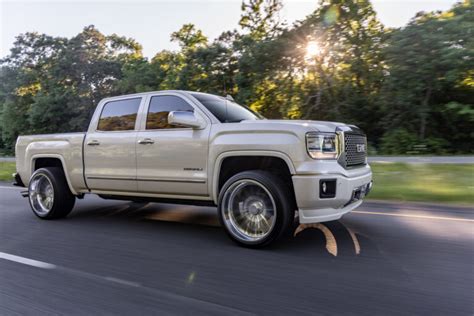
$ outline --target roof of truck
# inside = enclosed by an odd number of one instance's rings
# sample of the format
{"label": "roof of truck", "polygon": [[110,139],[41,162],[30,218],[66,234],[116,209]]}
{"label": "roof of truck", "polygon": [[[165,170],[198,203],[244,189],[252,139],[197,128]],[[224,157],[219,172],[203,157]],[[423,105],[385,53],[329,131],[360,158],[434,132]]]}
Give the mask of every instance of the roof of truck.
{"label": "roof of truck", "polygon": [[[136,97],[145,96],[150,94],[163,93],[169,92],[170,93],[179,93],[190,94],[194,93],[214,95],[215,94],[213,94],[202,92],[195,91],[181,90],[158,90],[156,91],[151,91],[138,93],[121,95],[113,96],[104,98],[103,101],[106,100],[128,97]],[[219,96],[217,95],[215,95],[215,96]]]}

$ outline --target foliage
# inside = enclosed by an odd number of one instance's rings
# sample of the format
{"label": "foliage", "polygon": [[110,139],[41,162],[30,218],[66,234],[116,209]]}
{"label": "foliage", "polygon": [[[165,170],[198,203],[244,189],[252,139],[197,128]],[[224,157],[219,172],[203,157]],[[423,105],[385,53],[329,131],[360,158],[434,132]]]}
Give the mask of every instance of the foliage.
{"label": "foliage", "polygon": [[386,59],[389,70],[384,91],[386,116],[384,122],[389,128],[398,127],[403,127],[417,134],[421,142],[428,136],[444,138],[450,142],[453,150],[472,151],[467,144],[472,141],[474,135],[468,125],[472,123],[472,107],[474,88],[471,81],[474,67],[474,43],[472,32],[474,25],[474,13],[473,6],[467,2],[463,4],[455,5],[452,10],[445,12],[419,13],[406,27],[391,34],[386,51]]}
{"label": "foliage", "polygon": [[415,134],[409,132],[405,129],[401,128],[397,128],[386,132],[381,139],[381,143],[380,148],[383,153],[388,154],[405,154],[413,150],[414,147],[417,143],[417,138]]}
{"label": "foliage", "polygon": [[420,141],[415,133],[410,132],[403,128],[395,128],[387,132],[384,135],[381,139],[380,145],[380,149],[382,153],[390,155],[403,154],[423,154],[427,153],[440,154],[446,154],[447,141],[445,139],[433,137],[426,138]]}
{"label": "foliage", "polygon": [[[304,19],[288,27],[278,17],[283,3],[279,0],[245,0],[242,4],[242,14],[239,23],[240,29],[224,32],[212,42],[194,24],[185,24],[170,36],[180,46],[178,51],[160,51],[150,60],[142,56],[140,45],[135,40],[115,35],[104,35],[91,25],[72,38],[54,37],[45,34],[29,33],[19,35],[9,55],[0,62],[0,150],[12,152],[17,135],[85,130],[95,106],[101,98],[114,95],[166,89],[180,89],[202,91],[223,95],[232,94],[237,101],[253,108],[269,118],[309,119],[342,121],[357,125],[368,133],[371,148],[379,153],[393,154],[406,153],[422,147],[425,153],[472,153],[474,82],[474,10],[469,1],[457,4],[445,12],[420,12],[403,28],[387,29],[380,23],[369,0],[321,0],[318,8]],[[308,43],[317,48],[309,55]]]}

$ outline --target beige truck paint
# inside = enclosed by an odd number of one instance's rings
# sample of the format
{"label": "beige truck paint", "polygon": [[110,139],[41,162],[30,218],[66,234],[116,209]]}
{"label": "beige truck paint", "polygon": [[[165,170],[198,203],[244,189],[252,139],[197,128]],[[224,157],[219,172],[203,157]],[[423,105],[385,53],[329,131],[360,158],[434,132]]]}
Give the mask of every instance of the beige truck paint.
{"label": "beige truck paint", "polygon": [[[291,174],[301,222],[316,222],[336,219],[361,204],[359,202],[346,205],[354,189],[372,181],[371,167],[365,165],[350,169],[343,168],[336,160],[316,160],[309,157],[306,147],[306,133],[315,131],[335,133],[336,128],[345,128],[346,124],[330,122],[291,120],[266,120],[244,121],[237,123],[221,123],[189,93],[184,91],[159,91],[104,99],[99,103],[86,133],[21,136],[17,139],[16,152],[17,170],[24,184],[28,185],[29,179],[35,167],[35,160],[39,158],[58,158],[61,162],[72,194],[89,193],[160,198],[217,201],[219,176],[222,163],[227,157],[252,156],[268,156],[280,158],[285,162]],[[151,97],[160,95],[174,95],[183,99],[194,108],[196,117],[203,124],[198,128],[188,128],[153,130],[145,130],[147,112]],[[106,132],[97,131],[98,120],[103,107],[109,101],[141,97],[135,128],[130,131]],[[335,198],[322,200],[316,196],[319,189],[319,180],[328,177],[337,179],[337,194]],[[151,143],[142,144],[143,139]]]}
{"label": "beige truck paint", "polygon": [[42,135],[22,136],[18,138],[16,146],[16,165],[17,171],[20,175],[23,182],[27,185],[30,177],[34,170],[36,160],[42,158],[56,158],[60,160],[64,169],[67,181],[70,189],[73,194],[77,194],[86,191],[86,187],[83,174],[83,162],[82,149],[85,133],[70,133],[66,134],[56,134]]}

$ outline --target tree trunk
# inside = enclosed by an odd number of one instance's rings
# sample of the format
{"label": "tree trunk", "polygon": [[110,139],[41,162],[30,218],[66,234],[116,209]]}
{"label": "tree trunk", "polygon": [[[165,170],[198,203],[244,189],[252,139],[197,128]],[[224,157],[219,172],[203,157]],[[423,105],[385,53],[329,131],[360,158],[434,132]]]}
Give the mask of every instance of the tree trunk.
{"label": "tree trunk", "polygon": [[420,110],[420,126],[419,137],[420,141],[425,139],[427,118],[429,110],[429,101],[432,91],[432,90],[431,86],[429,86],[425,94],[424,98],[422,102],[422,106]]}

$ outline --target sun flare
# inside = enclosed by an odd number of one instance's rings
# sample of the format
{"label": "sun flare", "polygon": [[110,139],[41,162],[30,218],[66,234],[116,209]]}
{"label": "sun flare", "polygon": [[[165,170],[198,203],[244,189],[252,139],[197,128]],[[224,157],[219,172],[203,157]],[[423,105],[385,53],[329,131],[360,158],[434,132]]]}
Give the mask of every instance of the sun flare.
{"label": "sun flare", "polygon": [[318,56],[319,55],[321,50],[320,47],[316,41],[311,41],[307,43],[306,50],[306,58],[308,59],[312,59]]}

